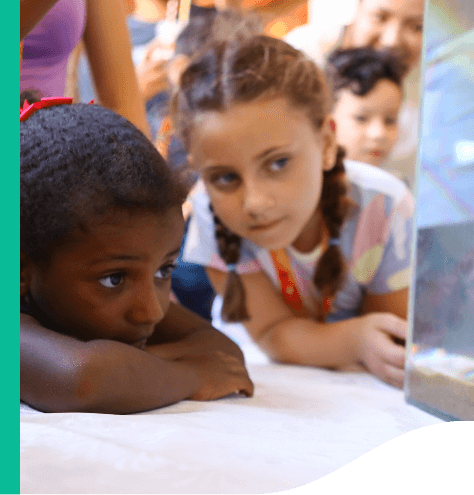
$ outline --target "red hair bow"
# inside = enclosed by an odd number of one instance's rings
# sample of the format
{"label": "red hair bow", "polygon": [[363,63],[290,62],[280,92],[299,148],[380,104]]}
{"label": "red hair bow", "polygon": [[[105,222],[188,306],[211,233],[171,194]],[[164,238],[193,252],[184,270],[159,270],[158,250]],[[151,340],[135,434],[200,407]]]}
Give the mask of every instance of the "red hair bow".
{"label": "red hair bow", "polygon": [[[22,108],[20,108],[20,122],[26,121],[34,112],[42,108],[46,108],[52,106],[66,104],[72,104],[73,98],[71,97],[46,97],[41,99],[41,101],[30,104],[25,100],[24,104]],[[95,100],[91,100],[88,104],[93,104]]]}

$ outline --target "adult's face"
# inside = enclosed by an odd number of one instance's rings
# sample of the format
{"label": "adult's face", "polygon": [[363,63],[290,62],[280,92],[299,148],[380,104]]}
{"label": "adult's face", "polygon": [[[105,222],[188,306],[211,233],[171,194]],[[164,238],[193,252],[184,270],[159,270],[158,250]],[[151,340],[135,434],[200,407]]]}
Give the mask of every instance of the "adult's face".
{"label": "adult's face", "polygon": [[352,47],[362,47],[369,46],[377,50],[388,49],[400,58],[409,70],[418,62],[421,54],[424,0],[360,0],[352,28],[350,43]]}

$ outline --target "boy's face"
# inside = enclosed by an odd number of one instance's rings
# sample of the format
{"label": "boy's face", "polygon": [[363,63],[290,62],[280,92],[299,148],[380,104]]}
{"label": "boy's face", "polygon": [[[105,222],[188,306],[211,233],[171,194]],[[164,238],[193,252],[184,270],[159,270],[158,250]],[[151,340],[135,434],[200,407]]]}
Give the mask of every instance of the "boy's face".
{"label": "boy's face", "polygon": [[385,79],[379,81],[371,91],[364,96],[358,96],[353,94],[350,89],[341,90],[338,94],[333,113],[336,123],[336,134],[338,143],[346,149],[348,159],[359,161],[377,166],[381,165],[387,158],[395,142],[398,132],[398,116],[402,95],[401,89],[394,83]]}
{"label": "boy's face", "polygon": [[351,48],[364,47],[369,46],[377,50],[388,49],[396,54],[409,69],[419,60],[421,54],[424,0],[361,0],[358,6],[357,14],[352,25],[351,40]]}
{"label": "boy's face", "polygon": [[68,242],[55,250],[47,267],[30,264],[29,290],[34,301],[57,325],[58,329],[84,340],[99,339],[108,339],[120,341],[139,347],[143,346],[167,311],[169,304],[171,272],[180,248],[183,231],[183,218],[180,208],[175,208],[160,216],[152,213],[141,212],[132,214],[123,210],[115,210],[97,222],[89,223],[85,232],[75,231]]}

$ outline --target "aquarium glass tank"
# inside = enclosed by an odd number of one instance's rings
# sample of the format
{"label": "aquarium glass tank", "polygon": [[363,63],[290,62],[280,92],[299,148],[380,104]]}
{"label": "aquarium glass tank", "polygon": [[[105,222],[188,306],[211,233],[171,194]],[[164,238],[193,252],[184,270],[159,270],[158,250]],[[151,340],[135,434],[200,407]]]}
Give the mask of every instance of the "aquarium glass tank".
{"label": "aquarium glass tank", "polygon": [[474,420],[474,4],[473,0],[427,0],[424,22],[424,46],[422,68],[422,101],[420,125],[420,140],[415,192],[416,200],[416,228],[413,279],[410,301],[410,333],[407,344],[405,395],[408,402],[447,420]]}

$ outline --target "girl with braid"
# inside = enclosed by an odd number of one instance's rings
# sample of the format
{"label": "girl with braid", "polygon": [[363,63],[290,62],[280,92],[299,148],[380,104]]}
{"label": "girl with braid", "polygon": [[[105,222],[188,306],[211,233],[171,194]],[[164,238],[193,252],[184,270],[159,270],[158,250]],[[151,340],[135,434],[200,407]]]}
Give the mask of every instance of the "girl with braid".
{"label": "girl with braid", "polygon": [[203,265],[217,293],[223,296],[222,319],[228,322],[243,322],[252,339],[272,358],[280,362],[339,369],[362,366],[386,382],[401,388],[403,381],[408,287],[410,279],[410,254],[413,206],[412,196],[403,183],[388,173],[366,164],[344,160],[345,151],[335,142],[335,124],[329,113],[331,98],[321,70],[301,52],[280,40],[259,35],[240,43],[217,43],[195,60],[182,75],[173,102],[173,119],[189,151],[189,164],[201,177],[191,197],[193,210],[183,250],[183,260]]}
{"label": "girl with braid", "polygon": [[181,208],[187,190],[143,133],[123,117],[98,105],[71,104],[72,98],[43,98],[39,101],[25,101],[20,116],[21,258],[20,302],[20,396],[22,401],[44,412],[77,411],[116,414],[133,413],[161,407],[184,399],[207,400],[219,398],[237,392],[252,396],[253,386],[248,376],[241,351],[232,341],[213,328],[207,321],[170,301],[171,274],[180,248],[184,223]]}

